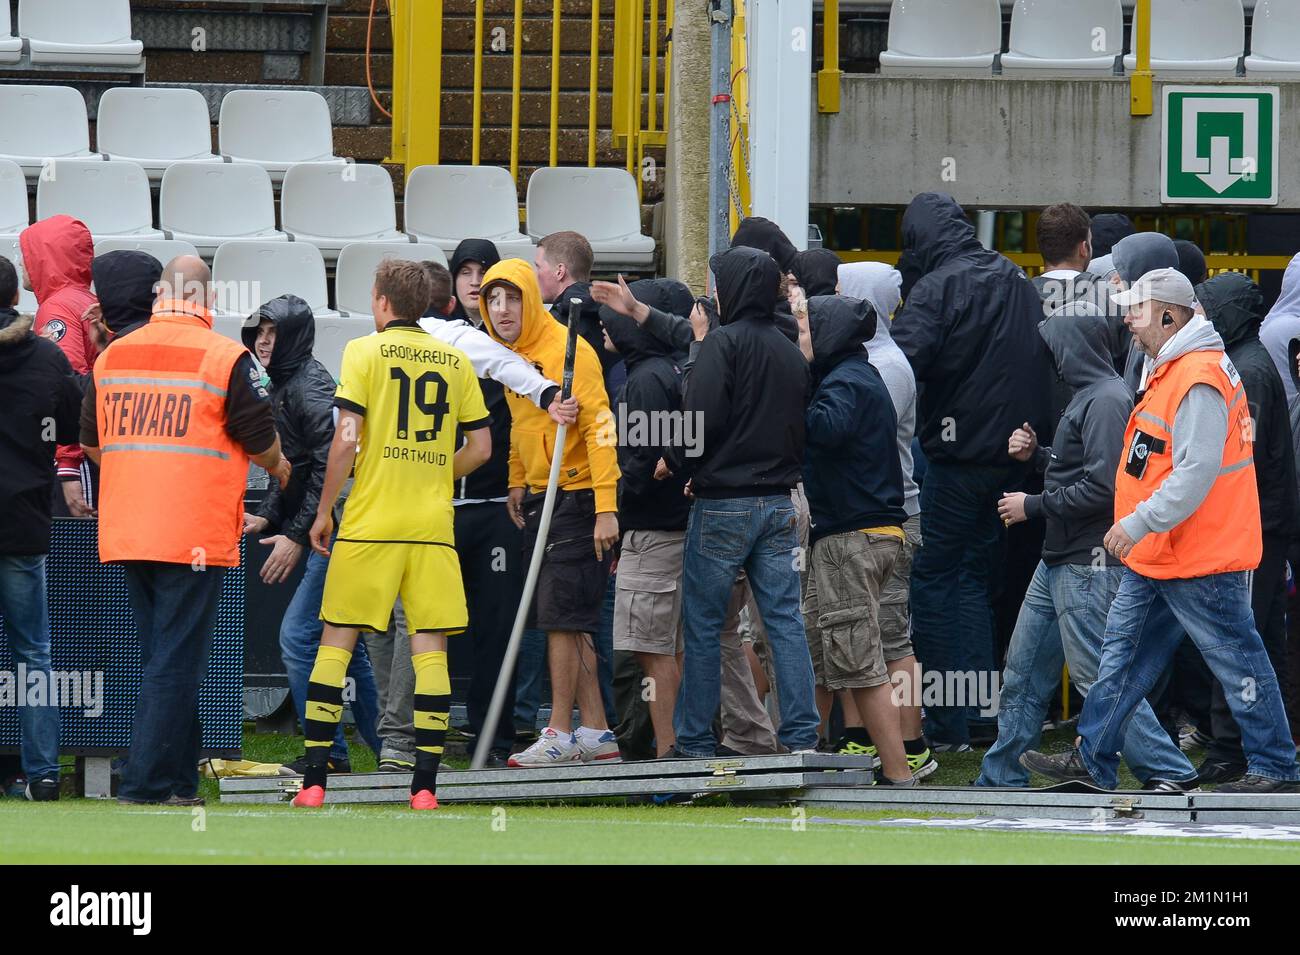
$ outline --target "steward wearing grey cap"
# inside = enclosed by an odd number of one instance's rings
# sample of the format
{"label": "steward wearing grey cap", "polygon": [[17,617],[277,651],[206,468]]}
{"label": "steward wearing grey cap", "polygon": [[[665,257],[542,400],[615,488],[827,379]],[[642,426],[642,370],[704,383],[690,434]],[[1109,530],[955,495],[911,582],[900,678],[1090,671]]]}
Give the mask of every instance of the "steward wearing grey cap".
{"label": "steward wearing grey cap", "polygon": [[1190,281],[1173,267],[1148,271],[1127,291],[1113,297],[1145,358],[1143,387],[1127,426],[1115,486],[1115,522],[1104,538],[1106,550],[1126,565],[1108,615],[1098,676],[1084,702],[1075,749],[1052,757],[1031,750],[1021,757],[1022,766],[1053,779],[1091,782],[1107,790],[1116,787],[1119,752],[1129,720],[1170,661],[1185,631],[1219,682],[1241,733],[1248,771],[1242,780],[1218,787],[1220,792],[1265,793],[1298,789],[1294,747],[1277,679],[1251,614],[1249,577],[1261,558],[1261,527],[1253,457],[1253,424],[1239,374],[1224,351],[1223,341],[1200,311]]}

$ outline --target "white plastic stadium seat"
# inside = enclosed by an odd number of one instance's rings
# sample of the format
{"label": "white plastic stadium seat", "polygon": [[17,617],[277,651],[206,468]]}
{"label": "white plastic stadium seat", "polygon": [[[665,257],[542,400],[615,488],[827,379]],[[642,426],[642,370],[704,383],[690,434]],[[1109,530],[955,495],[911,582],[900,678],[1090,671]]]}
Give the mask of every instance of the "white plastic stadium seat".
{"label": "white plastic stadium seat", "polygon": [[1002,74],[1055,75],[1095,75],[1113,72],[1117,58],[1123,51],[1123,13],[1120,0],[1016,0],[1011,16],[1009,51],[1001,56]]}
{"label": "white plastic stadium seat", "polygon": [[18,18],[19,35],[27,39],[33,64],[68,64],[137,67],[142,60],[143,42],[131,38],[130,0],[20,0]]}
{"label": "white plastic stadium seat", "polygon": [[12,35],[12,23],[9,3],[2,3],[0,7],[0,64],[12,64],[20,62],[22,54],[22,39]]}
{"label": "white plastic stadium seat", "polygon": [[405,230],[420,241],[436,244],[449,256],[464,238],[485,238],[494,242],[502,258],[518,257],[533,261],[535,246],[519,229],[518,202],[516,186],[508,170],[493,166],[425,165],[411,171],[404,195]]}
{"label": "white plastic stadium seat", "polygon": [[879,56],[882,74],[945,76],[991,75],[994,60],[1001,47],[1001,11],[999,0],[963,0],[959,4],[948,0],[893,0],[890,13],[887,48]]}
{"label": "white plastic stadium seat", "polygon": [[1300,0],[1256,0],[1252,22],[1252,53],[1245,58],[1245,69],[1247,74],[1269,73],[1300,74]]}
{"label": "white plastic stadium seat", "polygon": [[234,160],[256,163],[264,167],[275,183],[279,183],[290,166],[304,162],[343,162],[333,151],[331,114],[325,98],[312,90],[233,90],[223,97],[219,119],[219,151]]}
{"label": "white plastic stadium seat", "polygon": [[73,87],[0,84],[0,157],[19,163],[28,179],[39,175],[46,159],[101,159],[89,151],[89,131],[85,101],[81,93]]}
{"label": "white plastic stadium seat", "polygon": [[177,162],[221,163],[222,159],[211,151],[210,115],[206,101],[197,90],[182,88],[142,88],[118,87],[104,91],[99,102],[97,118],[97,149],[112,159],[123,159],[135,162],[144,168],[152,181],[160,181],[167,166]]}
{"label": "white plastic stadium seat", "polygon": [[536,241],[556,231],[573,230],[585,236],[591,244],[596,265],[603,270],[644,269],[653,265],[654,240],[642,234],[640,208],[635,180],[625,169],[577,167],[544,167],[536,170],[529,179],[526,204],[528,234]]}
{"label": "white plastic stadium seat", "polygon": [[358,243],[345,246],[338,256],[336,268],[335,296],[337,310],[346,317],[358,317],[371,318],[371,294],[376,269],[382,259],[390,257],[408,261],[434,261],[446,266],[447,258],[439,246],[423,243]]}
{"label": "white plastic stadium seat", "polygon": [[319,247],[327,262],[332,262],[345,245],[360,242],[393,242],[410,241],[406,235],[396,229],[396,209],[392,179],[388,171],[379,165],[349,163],[344,165],[308,163],[293,166],[286,172],[281,191],[281,219],[283,230],[296,242],[307,242]]}
{"label": "white plastic stadium seat", "polygon": [[169,166],[163,176],[160,197],[159,224],[169,237],[193,243],[204,257],[210,257],[223,242],[237,239],[286,242],[289,237],[276,229],[273,189],[267,172],[259,166],[248,163],[198,164],[180,163]]}
{"label": "white plastic stadium seat", "polygon": [[70,215],[84,222],[94,238],[114,236],[127,236],[143,238],[164,238],[163,233],[153,226],[151,191],[148,178],[140,166],[126,161],[59,160],[39,179],[36,202],[37,220],[60,214]]}
{"label": "white plastic stadium seat", "polygon": [[[1155,72],[1194,75],[1235,75],[1245,44],[1245,15],[1241,0],[1152,0],[1151,49],[1151,69]],[[1131,53],[1124,58],[1125,69],[1130,72],[1136,69],[1136,55]],[[1136,44],[1137,29],[1135,24],[1132,44]]]}
{"label": "white plastic stadium seat", "polygon": [[224,243],[218,248],[213,261],[213,280],[216,285],[216,311],[244,319],[264,302],[283,294],[292,293],[306,301],[317,315],[338,315],[329,309],[325,265],[318,249],[309,244],[254,241],[233,241]]}
{"label": "white plastic stadium seat", "polygon": [[0,159],[0,236],[16,236],[30,224],[30,216],[26,182],[22,169],[15,162]]}
{"label": "white plastic stadium seat", "polygon": [[34,292],[23,287],[22,274],[22,265],[20,244],[17,236],[0,236],[0,255],[8,259],[19,272],[19,303],[16,310],[22,314],[34,315],[38,307],[38,303]]}
{"label": "white plastic stadium seat", "polygon": [[114,251],[142,251],[151,255],[164,265],[176,257],[183,255],[198,255],[198,251],[191,243],[178,240],[156,239],[138,239],[126,237],[112,237],[95,241],[94,250],[96,257]]}

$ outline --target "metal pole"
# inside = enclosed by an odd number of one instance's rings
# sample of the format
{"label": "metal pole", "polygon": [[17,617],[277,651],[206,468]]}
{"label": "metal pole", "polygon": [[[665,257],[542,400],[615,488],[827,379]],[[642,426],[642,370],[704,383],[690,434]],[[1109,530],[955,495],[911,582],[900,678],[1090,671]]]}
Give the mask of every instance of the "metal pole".
{"label": "metal pole", "polygon": [[730,105],[732,0],[711,0],[709,7],[712,33],[711,53],[712,95],[712,118],[709,157],[710,164],[709,195],[710,230],[709,251],[710,256],[729,247],[729,217]]}

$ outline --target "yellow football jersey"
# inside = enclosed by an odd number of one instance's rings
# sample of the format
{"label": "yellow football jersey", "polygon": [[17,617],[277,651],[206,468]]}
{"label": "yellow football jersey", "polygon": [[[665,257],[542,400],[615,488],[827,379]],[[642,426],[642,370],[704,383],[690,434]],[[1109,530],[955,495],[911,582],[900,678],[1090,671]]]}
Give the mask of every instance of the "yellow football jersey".
{"label": "yellow football jersey", "polygon": [[457,449],[457,424],[467,431],[489,425],[490,419],[474,369],[465,353],[433,337],[416,325],[389,325],[384,331],[350,341],[345,347],[335,405],[341,409],[364,415],[365,421],[355,468],[354,486],[346,504],[339,531],[340,541],[453,544],[453,456]]}

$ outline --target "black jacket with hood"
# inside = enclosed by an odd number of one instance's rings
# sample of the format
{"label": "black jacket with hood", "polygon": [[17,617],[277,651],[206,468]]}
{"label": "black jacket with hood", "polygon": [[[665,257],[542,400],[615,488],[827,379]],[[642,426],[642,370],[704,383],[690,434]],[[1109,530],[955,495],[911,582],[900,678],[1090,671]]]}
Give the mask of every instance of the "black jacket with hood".
{"label": "black jacket with hood", "polygon": [[555,300],[547,306],[553,317],[562,324],[567,326],[571,299],[579,299],[578,334],[590,344],[600,360],[607,393],[611,405],[622,386],[625,376],[619,356],[611,353],[605,349],[600,314],[601,307],[591,296],[589,282],[574,282],[563,290]]}
{"label": "black jacket with hood", "polygon": [[[19,315],[11,308],[0,309],[0,406],[5,412],[0,417],[0,556],[33,556],[49,552],[52,492],[55,481],[55,444],[69,445],[78,443],[81,389],[68,359],[56,344],[32,333],[33,318]],[[54,422],[53,434],[47,423]]]}
{"label": "black jacket with hood", "polygon": [[781,278],[777,265],[769,254],[739,245],[710,258],[720,306],[720,326],[702,341],[686,390],[684,408],[703,428],[702,454],[688,458],[681,447],[670,448],[666,460],[673,473],[693,478],[692,491],[699,498],[728,498],[785,494],[801,480],[805,440],[804,413],[809,392],[809,367],[801,352],[773,323],[773,305]]}
{"label": "black jacket with hood", "polygon": [[838,268],[841,263],[839,257],[831,250],[819,248],[800,252],[796,257],[793,271],[806,297],[825,296],[835,295],[838,284]]}
{"label": "black jacket with hood", "polygon": [[119,338],[139,328],[150,320],[155,298],[155,289],[163,270],[163,264],[147,252],[132,250],[117,250],[96,257],[92,262],[92,274],[104,324]]}
{"label": "black jacket with hood", "polygon": [[484,272],[500,261],[500,255],[494,243],[487,239],[467,238],[458,244],[451,257],[448,268],[452,279],[453,297],[455,304],[450,314],[445,317],[466,321],[478,328],[483,322],[477,309],[467,310],[455,295],[457,273],[466,262],[476,262],[482,265]]}
{"label": "black jacket with hood", "polygon": [[257,322],[242,331],[243,343],[252,351],[257,335],[257,323],[266,318],[276,323],[276,337],[267,372],[270,378],[272,407],[283,453],[293,466],[289,486],[282,491],[274,480],[256,514],[267,519],[271,527],[298,543],[309,546],[309,533],[316,515],[335,426],[333,407],[336,383],[325,366],[313,358],[315,320],[309,305],[297,296],[283,295],[264,304],[255,315]]}
{"label": "black jacket with hood", "polygon": [[1046,526],[1042,556],[1045,564],[1091,564],[1099,557],[1114,563],[1101,544],[1114,519],[1114,485],[1126,428],[1133,404],[1132,393],[1116,371],[1109,350],[1109,329],[1102,311],[1092,303],[1078,302],[1064,305],[1038,328],[1050,351],[1057,373],[1073,393],[1057,425],[1051,447],[1040,446],[1033,460],[1038,470],[1045,470],[1044,492],[1025,497],[1025,513],[1029,519],[1045,518]]}
{"label": "black jacket with hood", "polygon": [[1259,329],[1265,314],[1261,290],[1247,275],[1225,271],[1196,287],[1197,296],[1208,318],[1223,340],[1226,353],[1241,377],[1254,426],[1254,459],[1263,533],[1289,538],[1296,536],[1300,505],[1297,501],[1297,480],[1294,447],[1284,386],[1276,367],[1259,337]]}
{"label": "black jacket with hood", "polygon": [[[619,521],[621,530],[649,530],[684,531],[691,503],[683,493],[685,478],[677,474],[665,480],[654,480],[655,465],[668,451],[664,437],[687,438],[682,407],[682,373],[672,354],[673,349],[630,318],[603,306],[600,311],[602,324],[626,366],[628,376],[613,409],[621,431],[617,457],[621,474],[619,501]],[[633,281],[628,287],[636,299],[662,312],[672,313],[674,296],[686,287],[670,279]],[[681,422],[677,432],[664,432],[674,422]]]}
{"label": "black jacket with hood", "polygon": [[806,450],[803,468],[804,486],[811,514],[811,541],[832,535],[884,526],[901,526],[906,520],[901,462],[897,450],[897,418],[887,386],[870,360],[864,344],[875,335],[877,318],[869,303],[833,295],[809,299],[809,323],[813,352],[812,373],[816,383],[806,413]]}
{"label": "black jacket with hood", "polygon": [[919,438],[931,463],[967,465],[1008,465],[1007,437],[1027,420],[1041,437],[1050,435],[1051,362],[1036,328],[1044,313],[1038,293],[1020,269],[1000,254],[984,249],[959,205],[948,195],[924,192],[913,200],[903,218],[903,241],[919,277],[892,323],[892,336],[912,364],[919,390]]}

